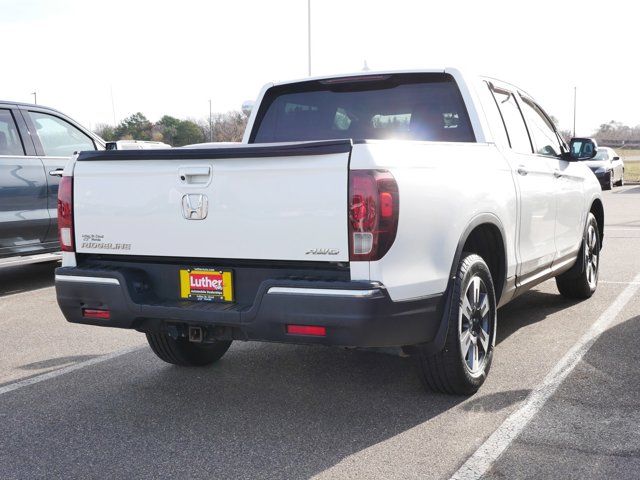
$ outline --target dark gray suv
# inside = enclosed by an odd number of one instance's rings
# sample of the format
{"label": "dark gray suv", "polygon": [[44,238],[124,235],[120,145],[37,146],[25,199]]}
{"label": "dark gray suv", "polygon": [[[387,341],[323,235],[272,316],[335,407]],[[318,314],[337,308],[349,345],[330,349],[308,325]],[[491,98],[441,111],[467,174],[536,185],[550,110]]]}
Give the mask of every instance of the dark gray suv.
{"label": "dark gray suv", "polygon": [[37,105],[0,101],[0,258],[49,253],[59,250],[57,231],[57,193],[61,170],[74,152],[86,150],[105,150],[104,141],[63,114],[53,109]]}

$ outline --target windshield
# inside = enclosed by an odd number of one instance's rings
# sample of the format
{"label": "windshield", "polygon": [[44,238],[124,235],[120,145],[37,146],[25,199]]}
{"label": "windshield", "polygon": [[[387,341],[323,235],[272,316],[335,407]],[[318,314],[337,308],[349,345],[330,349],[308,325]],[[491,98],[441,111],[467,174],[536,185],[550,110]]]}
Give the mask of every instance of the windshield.
{"label": "windshield", "polygon": [[594,158],[591,160],[608,160],[609,158],[608,151],[604,149],[598,149],[596,154]]}
{"label": "windshield", "polygon": [[265,96],[257,116],[250,143],[260,143],[321,140],[347,138],[356,140],[375,139],[397,139],[431,141],[475,142],[475,138],[462,97],[453,78],[447,74],[401,74],[397,75],[375,75],[342,79],[305,82],[271,88]]}

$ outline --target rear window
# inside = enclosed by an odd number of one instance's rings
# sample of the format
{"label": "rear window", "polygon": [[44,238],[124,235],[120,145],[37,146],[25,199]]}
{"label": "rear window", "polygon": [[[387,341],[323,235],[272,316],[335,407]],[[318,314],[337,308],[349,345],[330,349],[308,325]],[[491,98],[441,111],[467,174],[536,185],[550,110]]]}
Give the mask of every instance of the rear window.
{"label": "rear window", "polygon": [[474,142],[475,138],[463,100],[454,79],[449,74],[403,74],[399,75],[377,75],[320,81],[302,82],[297,84],[274,87],[267,92],[259,110],[250,139],[250,143],[261,143],[322,140],[348,138],[355,140],[378,139],[393,139],[431,141]]}

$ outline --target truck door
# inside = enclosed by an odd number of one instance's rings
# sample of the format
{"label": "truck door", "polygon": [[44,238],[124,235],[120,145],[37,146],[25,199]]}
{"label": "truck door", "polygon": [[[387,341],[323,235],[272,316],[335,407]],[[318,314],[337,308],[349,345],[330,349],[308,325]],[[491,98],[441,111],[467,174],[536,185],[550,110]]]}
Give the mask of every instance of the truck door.
{"label": "truck door", "polygon": [[554,236],[556,217],[556,204],[554,168],[545,157],[534,154],[531,141],[515,93],[507,89],[490,86],[493,96],[501,114],[506,130],[510,148],[505,150],[518,189],[519,203],[519,218],[517,235],[518,252],[520,267],[517,273],[519,283],[526,283],[527,279],[534,278],[552,265],[556,251]]}
{"label": "truck door", "polygon": [[554,266],[573,260],[582,242],[584,226],[586,221],[583,191],[584,187],[584,169],[576,162],[570,162],[560,158],[563,148],[553,125],[542,109],[529,98],[522,96],[520,102],[534,146],[536,156],[546,160],[553,168],[556,203],[555,242],[556,250],[556,256],[554,260]]}
{"label": "truck door", "polygon": [[[34,252],[41,248],[41,243],[45,238],[49,225],[49,214],[47,210],[47,182],[42,162],[35,154],[34,147],[26,131],[24,124],[17,110],[0,106],[0,256],[8,256]],[[22,127],[19,131],[18,122]]]}

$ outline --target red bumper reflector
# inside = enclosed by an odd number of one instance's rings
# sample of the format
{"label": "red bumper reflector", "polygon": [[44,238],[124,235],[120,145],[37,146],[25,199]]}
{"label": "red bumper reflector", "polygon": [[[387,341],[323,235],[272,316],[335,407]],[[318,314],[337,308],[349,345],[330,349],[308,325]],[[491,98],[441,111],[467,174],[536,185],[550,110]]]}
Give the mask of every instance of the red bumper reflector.
{"label": "red bumper reflector", "polygon": [[98,319],[109,320],[110,318],[110,310],[92,309],[82,309],[82,314],[84,318]]}
{"label": "red bumper reflector", "polygon": [[321,326],[299,325],[290,325],[286,325],[286,332],[289,334],[299,335],[322,336],[326,336],[326,327]]}

